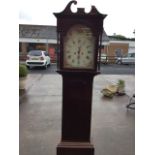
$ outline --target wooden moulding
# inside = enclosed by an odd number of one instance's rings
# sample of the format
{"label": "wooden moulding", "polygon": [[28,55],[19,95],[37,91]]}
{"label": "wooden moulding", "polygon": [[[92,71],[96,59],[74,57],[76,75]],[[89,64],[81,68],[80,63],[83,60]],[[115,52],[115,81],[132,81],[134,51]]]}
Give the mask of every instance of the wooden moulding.
{"label": "wooden moulding", "polygon": [[57,149],[57,155],[94,155],[94,147],[91,143],[87,142],[60,142],[62,143],[58,144]]}

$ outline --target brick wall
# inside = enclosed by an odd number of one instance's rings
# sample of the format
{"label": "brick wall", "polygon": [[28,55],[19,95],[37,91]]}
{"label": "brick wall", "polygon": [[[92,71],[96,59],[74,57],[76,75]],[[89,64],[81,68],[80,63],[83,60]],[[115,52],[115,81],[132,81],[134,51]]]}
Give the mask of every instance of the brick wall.
{"label": "brick wall", "polygon": [[129,44],[127,43],[110,43],[110,44],[104,47],[104,51],[103,49],[102,52],[107,54],[109,62],[110,63],[115,63],[115,61],[116,51],[120,50],[120,52],[121,50],[123,55],[128,53]]}

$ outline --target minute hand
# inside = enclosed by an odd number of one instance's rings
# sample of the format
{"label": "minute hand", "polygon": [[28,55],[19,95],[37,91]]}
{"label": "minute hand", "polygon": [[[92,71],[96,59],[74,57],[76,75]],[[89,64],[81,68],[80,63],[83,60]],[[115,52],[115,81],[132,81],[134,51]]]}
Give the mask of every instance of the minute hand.
{"label": "minute hand", "polygon": [[77,54],[78,52],[78,64],[81,62],[79,61],[80,59],[81,48],[79,46],[78,50]]}

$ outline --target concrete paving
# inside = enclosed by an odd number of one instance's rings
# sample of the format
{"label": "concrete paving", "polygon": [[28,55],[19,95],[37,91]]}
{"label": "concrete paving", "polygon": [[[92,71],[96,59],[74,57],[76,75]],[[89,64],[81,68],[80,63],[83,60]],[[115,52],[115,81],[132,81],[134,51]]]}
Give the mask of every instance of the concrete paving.
{"label": "concrete paving", "polygon": [[[92,113],[92,121],[91,132],[92,142],[95,147],[95,155],[134,155],[135,149],[135,110],[127,110],[126,106],[129,102],[129,97],[134,93],[135,89],[134,76],[132,75],[97,75],[94,80],[93,94]],[[60,142],[61,134],[61,119],[62,97],[62,79],[60,75],[56,74],[29,74],[27,80],[26,91],[25,95],[20,98],[19,121],[20,123],[20,136],[19,140],[20,144],[20,155],[56,155],[56,145]],[[116,83],[119,78],[125,80],[126,88],[126,96],[115,96],[111,99],[104,98],[100,91],[107,85],[112,83]]]}

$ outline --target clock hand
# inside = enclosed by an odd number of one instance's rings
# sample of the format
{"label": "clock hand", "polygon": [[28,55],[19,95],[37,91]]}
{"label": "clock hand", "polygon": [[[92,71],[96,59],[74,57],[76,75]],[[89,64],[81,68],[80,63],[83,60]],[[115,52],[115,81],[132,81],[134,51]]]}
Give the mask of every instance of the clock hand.
{"label": "clock hand", "polygon": [[77,54],[78,52],[78,56],[79,55],[81,51],[81,47],[79,47],[78,50]]}
{"label": "clock hand", "polygon": [[78,65],[80,63],[79,60],[80,60],[80,56],[81,48],[79,46],[78,50],[77,54],[78,52]]}

